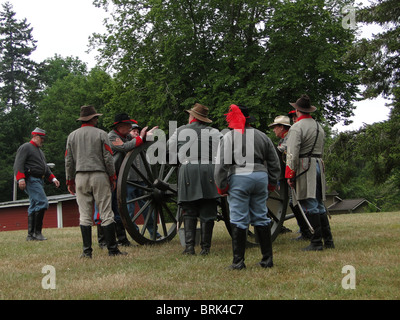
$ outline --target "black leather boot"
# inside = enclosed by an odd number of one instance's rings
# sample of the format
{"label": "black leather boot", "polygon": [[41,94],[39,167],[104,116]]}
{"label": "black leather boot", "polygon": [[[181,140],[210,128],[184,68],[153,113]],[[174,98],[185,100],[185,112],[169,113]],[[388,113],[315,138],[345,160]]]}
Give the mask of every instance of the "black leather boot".
{"label": "black leather boot", "polygon": [[34,237],[35,229],[35,214],[33,213],[29,215],[28,216],[28,234],[26,240],[29,241],[33,241],[37,239]]}
{"label": "black leather boot", "polygon": [[127,237],[127,235],[123,224],[122,221],[118,220],[119,221],[115,221],[116,234],[117,238],[117,242],[119,245],[128,247],[132,245],[131,244]]}
{"label": "black leather boot", "polygon": [[116,236],[115,223],[110,223],[110,224],[106,226],[102,226],[106,241],[109,256],[126,255],[128,254],[126,252],[122,252],[118,249],[118,245],[116,240]]}
{"label": "black leather boot", "polygon": [[185,215],[183,219],[184,219],[184,223],[185,243],[185,249],[182,253],[182,254],[191,255],[195,255],[195,248],[194,250],[195,245],[196,231],[197,222],[197,218],[192,216]]}
{"label": "black leather boot", "polygon": [[41,210],[33,213],[35,215],[34,220],[35,218],[34,227],[35,225],[35,230],[34,235],[35,239],[40,241],[47,240],[42,234],[42,230],[44,214],[46,210],[44,209]]}
{"label": "black leather boot", "polygon": [[97,224],[97,232],[98,244],[101,250],[107,246],[105,239],[104,233],[102,228],[100,224]]}
{"label": "black leather boot", "polygon": [[324,241],[324,248],[328,249],[332,249],[335,248],[333,240],[333,237],[331,232],[330,225],[328,217],[326,213],[320,215],[321,223],[321,229],[322,237]]}
{"label": "black leather boot", "polygon": [[202,249],[200,253],[200,255],[208,255],[210,252],[212,237],[213,230],[214,226],[214,222],[215,221],[211,220],[206,222],[201,222],[201,242],[200,244]]}
{"label": "black leather boot", "polygon": [[310,245],[305,248],[303,248],[303,251],[319,251],[323,250],[322,236],[321,229],[321,225],[320,214],[318,213],[316,214],[308,214],[307,217],[310,223],[314,230],[314,234],[312,234]]}
{"label": "black leather boot", "polygon": [[240,270],[246,268],[244,261],[245,252],[247,236],[247,229],[243,229],[239,228],[234,224],[231,224],[232,245],[233,253],[233,261],[229,269],[236,270]]}
{"label": "black leather boot", "polygon": [[83,247],[83,252],[81,256],[79,257],[84,258],[92,258],[92,227],[90,226],[86,226],[80,225],[81,235],[82,233]]}
{"label": "black leather boot", "polygon": [[261,267],[265,268],[269,268],[273,267],[273,253],[272,248],[271,231],[270,224],[269,224],[265,226],[255,226],[255,228],[258,238],[262,255],[262,259],[259,263]]}

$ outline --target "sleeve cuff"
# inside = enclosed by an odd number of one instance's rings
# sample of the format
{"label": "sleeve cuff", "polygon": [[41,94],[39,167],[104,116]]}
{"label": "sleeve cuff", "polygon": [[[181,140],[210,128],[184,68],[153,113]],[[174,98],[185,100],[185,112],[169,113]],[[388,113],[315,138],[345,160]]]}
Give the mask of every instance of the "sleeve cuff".
{"label": "sleeve cuff", "polygon": [[136,138],[136,142],[135,147],[137,147],[143,144],[143,139],[139,136],[137,137]]}
{"label": "sleeve cuff", "polygon": [[117,176],[115,173],[113,176],[109,176],[110,183],[111,182],[116,181],[117,180]]}
{"label": "sleeve cuff", "polygon": [[21,171],[18,171],[16,176],[16,180],[18,181],[22,179],[25,179],[26,178],[25,174],[20,172]]}
{"label": "sleeve cuff", "polygon": [[285,174],[285,178],[289,178],[290,179],[295,177],[296,176],[296,172],[293,170],[288,166],[286,166]]}
{"label": "sleeve cuff", "polygon": [[222,195],[227,194],[227,193],[229,189],[229,184],[223,189],[218,188],[218,185],[217,187],[216,185],[217,189],[218,194]]}

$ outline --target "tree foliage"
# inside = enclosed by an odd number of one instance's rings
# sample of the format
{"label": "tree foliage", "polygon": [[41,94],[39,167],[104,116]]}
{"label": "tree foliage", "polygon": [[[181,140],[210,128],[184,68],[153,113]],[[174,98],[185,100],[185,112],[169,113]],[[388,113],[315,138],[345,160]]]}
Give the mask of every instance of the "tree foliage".
{"label": "tree foliage", "polygon": [[96,34],[91,38],[92,47],[100,49],[102,63],[115,71],[119,94],[116,101],[111,101],[110,110],[124,109],[144,120],[164,126],[166,119],[185,120],[182,111],[199,102],[209,106],[216,126],[225,127],[223,115],[231,103],[243,103],[251,107],[261,129],[266,129],[266,124],[277,114],[288,113],[290,101],[295,101],[301,93],[307,92],[319,108],[319,118],[325,117],[332,124],[343,118],[351,115],[357,91],[357,64],[342,59],[354,40],[354,31],[342,29],[340,9],[348,2],[344,1],[301,0],[295,2],[287,0],[263,1],[255,0],[241,1],[237,0],[199,1],[186,0],[166,1],[95,0],[93,4],[106,9],[112,5],[112,19],[107,22],[107,34]]}
{"label": "tree foliage", "polygon": [[35,125],[37,118],[36,106],[38,87],[37,75],[35,71],[36,64],[29,58],[30,54],[36,49],[36,42],[32,36],[32,29],[25,19],[18,21],[15,16],[11,3],[7,2],[1,6],[3,7],[0,13],[0,121],[1,125],[0,134],[0,145],[2,157],[0,159],[0,165],[2,169],[0,172],[0,193],[10,199],[13,190],[12,186],[13,180],[11,175],[14,158],[13,156],[19,145],[25,141],[25,138],[32,129],[26,126],[26,122]]}
{"label": "tree foliage", "polygon": [[381,94],[386,98],[392,98],[394,88],[399,87],[400,77],[400,2],[396,0],[379,0],[374,2],[369,6],[358,13],[357,18],[359,22],[363,22],[369,24],[377,24],[383,28],[382,32],[377,33],[370,39],[362,39],[354,49],[355,54],[362,62],[361,76],[362,82],[366,87],[364,94],[365,98],[376,97]]}
{"label": "tree foliage", "polygon": [[[54,58],[45,60],[41,65],[39,72],[41,74],[46,74],[46,81],[51,84],[43,90],[42,98],[38,105],[40,115],[39,125],[46,130],[48,138],[43,148],[48,161],[56,164],[55,169],[53,171],[60,181],[62,186],[59,192],[66,193],[65,182],[65,172],[64,163],[65,143],[70,132],[78,128],[81,123],[76,121],[79,116],[80,110],[80,106],[87,104],[96,105],[96,110],[101,113],[105,104],[110,100],[110,96],[109,89],[113,87],[112,78],[105,72],[98,68],[94,68],[88,72],[86,64],[76,58],[69,57],[64,59],[56,55]],[[101,116],[99,123],[99,127],[108,131],[109,122],[104,123]],[[54,189],[49,189],[50,193],[54,192]]]}
{"label": "tree foliage", "polygon": [[374,203],[385,211],[397,209],[396,210],[400,209],[400,116],[392,116],[388,121],[365,126],[359,130],[341,133],[328,142],[325,157],[328,183],[331,188],[339,192],[340,196],[344,198],[358,198],[363,197]]}

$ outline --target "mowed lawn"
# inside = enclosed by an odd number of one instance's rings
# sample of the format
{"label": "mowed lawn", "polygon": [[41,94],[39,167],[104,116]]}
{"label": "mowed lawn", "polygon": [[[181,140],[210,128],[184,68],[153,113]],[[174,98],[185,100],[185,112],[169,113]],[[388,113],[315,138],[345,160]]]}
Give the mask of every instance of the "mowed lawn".
{"label": "mowed lawn", "polygon": [[[275,267],[264,270],[257,265],[260,258],[259,248],[249,248],[246,252],[246,270],[238,271],[226,270],[232,260],[231,240],[223,222],[216,223],[211,254],[207,256],[184,256],[180,253],[183,249],[177,235],[170,243],[154,246],[135,246],[121,249],[129,254],[123,257],[108,257],[106,250],[102,250],[97,246],[96,229],[93,227],[93,259],[80,259],[81,249],[81,237],[79,228],[46,229],[42,232],[49,240],[41,242],[25,242],[26,231],[0,232],[0,300],[63,299],[84,299],[207,300],[232,300],[299,299],[315,300],[370,299],[400,299],[400,212],[375,213],[336,215],[330,219],[336,249],[319,252],[304,252],[300,249],[309,243],[290,240],[297,236],[297,227],[294,219],[285,222],[285,226],[291,229],[292,233],[281,234],[273,244]],[[52,284],[56,289],[47,288]]]}

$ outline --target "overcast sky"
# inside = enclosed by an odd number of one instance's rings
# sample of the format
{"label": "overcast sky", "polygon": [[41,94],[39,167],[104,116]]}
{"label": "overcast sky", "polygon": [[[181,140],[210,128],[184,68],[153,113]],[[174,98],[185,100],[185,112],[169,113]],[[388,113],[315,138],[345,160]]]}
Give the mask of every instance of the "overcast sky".
{"label": "overcast sky", "polygon": [[[96,8],[92,3],[92,0],[11,0],[10,2],[18,20],[26,18],[28,23],[33,27],[33,38],[38,41],[36,51],[30,56],[33,60],[40,62],[57,54],[63,57],[72,56],[77,57],[88,64],[89,69],[95,66],[95,57],[97,53],[94,51],[88,54],[88,39],[91,34],[95,32],[103,33],[105,29],[103,22],[107,14],[103,9]],[[388,102],[383,99],[380,98],[372,100],[367,100],[356,103],[355,116],[351,118],[354,122],[352,125],[344,127],[340,124],[335,126],[338,131],[350,130],[356,130],[365,123],[370,124],[377,122],[387,120],[389,113],[389,109],[384,104]],[[369,27],[362,35],[369,36],[378,30],[376,27]],[[8,1],[0,0],[1,5]]]}

